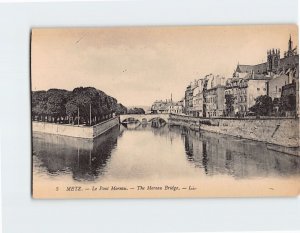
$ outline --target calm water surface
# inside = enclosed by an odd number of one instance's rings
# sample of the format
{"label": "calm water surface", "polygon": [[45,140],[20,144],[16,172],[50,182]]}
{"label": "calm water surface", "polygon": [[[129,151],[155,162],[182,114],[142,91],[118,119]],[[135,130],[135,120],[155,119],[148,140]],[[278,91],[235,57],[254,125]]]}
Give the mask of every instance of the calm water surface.
{"label": "calm water surface", "polygon": [[161,128],[154,128],[149,125],[135,125],[129,128],[119,125],[93,141],[89,140],[47,134],[33,133],[33,176],[45,179],[62,179],[66,177],[79,182],[92,182],[105,181],[174,179],[181,178],[193,178],[206,179],[218,175],[224,175],[236,179],[274,177],[300,176],[300,158],[267,149],[266,144],[207,132],[194,132],[178,127],[171,127],[167,125]]}

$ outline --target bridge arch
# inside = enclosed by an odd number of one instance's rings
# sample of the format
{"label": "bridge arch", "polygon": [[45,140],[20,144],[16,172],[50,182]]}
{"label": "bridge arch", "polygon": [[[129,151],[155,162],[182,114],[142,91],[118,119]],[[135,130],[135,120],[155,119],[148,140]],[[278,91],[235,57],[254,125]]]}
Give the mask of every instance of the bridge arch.
{"label": "bridge arch", "polygon": [[127,118],[123,119],[120,118],[120,122],[123,123],[135,123],[140,122],[141,124],[141,120],[140,119],[136,119],[135,117],[128,116]]}
{"label": "bridge arch", "polygon": [[161,119],[168,123],[169,118],[169,114],[123,114],[125,115],[120,115],[120,121],[121,123],[128,119],[133,119],[137,120],[142,123],[142,121],[148,120],[146,121],[149,122],[153,121],[153,119]]}

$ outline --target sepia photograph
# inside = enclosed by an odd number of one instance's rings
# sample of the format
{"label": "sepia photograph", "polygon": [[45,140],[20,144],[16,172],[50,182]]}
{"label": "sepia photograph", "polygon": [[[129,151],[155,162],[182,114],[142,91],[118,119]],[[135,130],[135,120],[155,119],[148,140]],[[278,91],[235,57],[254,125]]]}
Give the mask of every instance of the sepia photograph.
{"label": "sepia photograph", "polygon": [[32,28],[30,38],[32,153],[32,197],[40,199],[73,198],[174,198],[296,196],[300,193],[299,101],[299,42],[297,25],[254,25],[224,26],[174,26],[71,28]]}

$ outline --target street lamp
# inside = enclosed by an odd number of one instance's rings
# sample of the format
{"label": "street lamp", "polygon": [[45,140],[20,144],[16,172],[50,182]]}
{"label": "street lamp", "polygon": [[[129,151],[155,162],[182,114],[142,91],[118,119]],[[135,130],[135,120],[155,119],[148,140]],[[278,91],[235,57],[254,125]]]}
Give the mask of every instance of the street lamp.
{"label": "street lamp", "polygon": [[78,117],[77,115],[78,121],[78,127],[79,125],[79,106],[78,109]]}

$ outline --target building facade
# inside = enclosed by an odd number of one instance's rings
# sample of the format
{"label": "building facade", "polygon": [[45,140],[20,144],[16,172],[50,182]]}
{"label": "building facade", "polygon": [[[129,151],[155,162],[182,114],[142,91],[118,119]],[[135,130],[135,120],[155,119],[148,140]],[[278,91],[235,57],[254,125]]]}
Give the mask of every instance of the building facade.
{"label": "building facade", "polygon": [[203,117],[204,113],[203,107],[204,105],[204,89],[205,83],[208,81],[204,78],[201,78],[196,81],[196,86],[193,91],[193,113],[192,115],[196,117]]}
{"label": "building facade", "polygon": [[225,110],[225,86],[219,85],[218,85],[206,90],[204,95],[205,97],[205,108],[204,106],[205,112],[205,117],[219,117],[224,116]]}
{"label": "building facade", "polygon": [[272,79],[268,81],[267,85],[268,87],[268,94],[274,101],[274,99],[278,99],[281,97],[282,93],[282,87],[286,85],[291,83],[292,80],[288,75],[284,74],[280,74],[282,75],[274,75]]}
{"label": "building facade", "polygon": [[157,100],[152,104],[151,109],[151,113],[154,114],[171,114],[169,113],[176,114],[183,114],[183,101],[175,102],[172,101],[172,99],[164,101],[160,100]]}
{"label": "building facade", "polygon": [[226,83],[225,95],[232,95],[234,100],[233,107],[234,114],[239,114],[244,115],[249,113],[249,108],[253,106],[257,97],[263,95],[268,95],[274,100],[275,98],[279,99],[282,95],[282,91],[285,85],[288,85],[294,82],[296,86],[294,94],[297,96],[297,111],[299,115],[299,57],[295,48],[293,48],[291,37],[288,43],[288,51],[284,52],[284,57],[280,58],[280,49],[272,49],[267,51],[267,62],[255,65],[244,65],[238,64],[232,78],[228,79]]}
{"label": "building facade", "polygon": [[191,85],[191,84],[187,86],[185,91],[185,95],[184,100],[185,102],[184,106],[185,104],[184,113],[187,115],[191,115],[193,110],[192,107],[193,109],[193,91]]}

